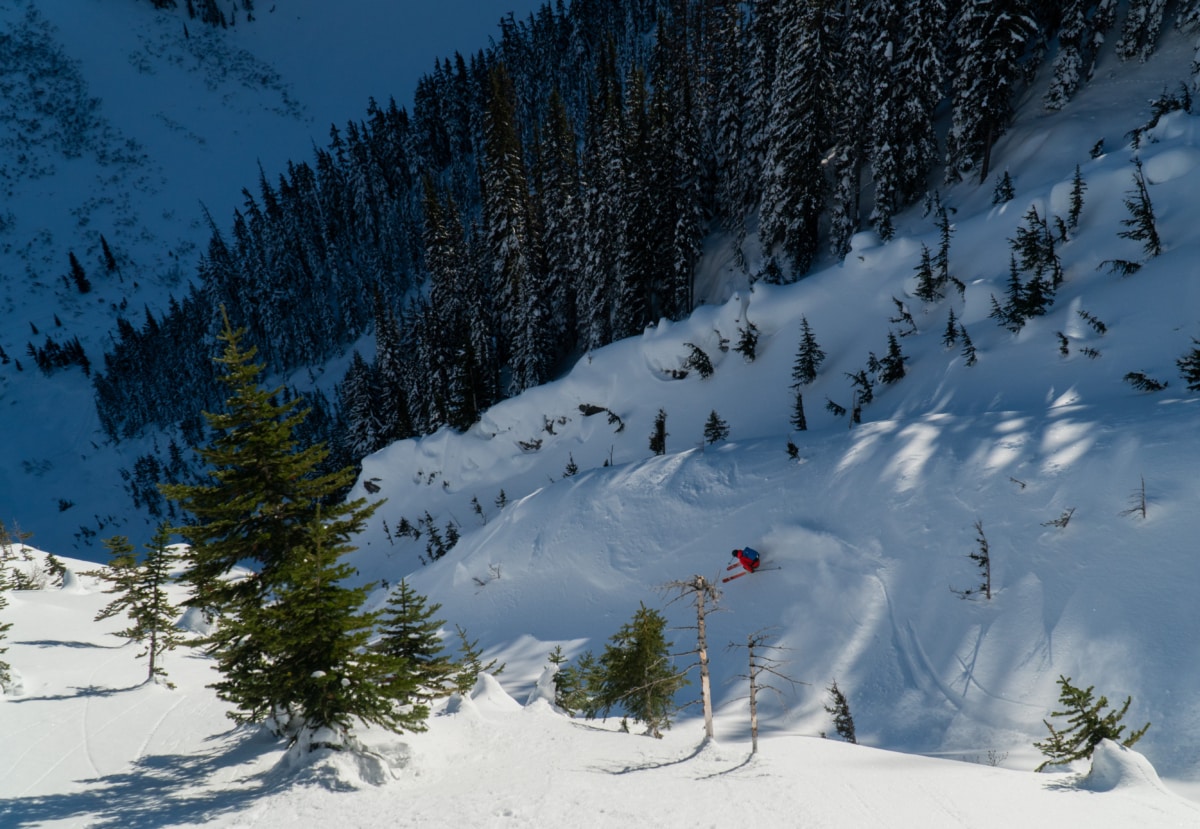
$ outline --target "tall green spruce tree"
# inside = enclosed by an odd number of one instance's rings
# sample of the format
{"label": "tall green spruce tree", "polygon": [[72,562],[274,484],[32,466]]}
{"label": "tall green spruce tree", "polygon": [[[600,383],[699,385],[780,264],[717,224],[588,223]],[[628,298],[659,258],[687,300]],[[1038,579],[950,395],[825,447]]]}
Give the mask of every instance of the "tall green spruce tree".
{"label": "tall green spruce tree", "polygon": [[[295,398],[281,403],[280,390],[268,391],[259,386],[263,370],[254,349],[242,349],[243,330],[234,330],[223,313],[222,355],[215,359],[228,392],[225,412],[205,414],[214,436],[209,446],[197,450],[209,467],[209,483],[164,485],[163,492],[192,517],[178,532],[189,543],[183,579],[195,591],[186,603],[220,618],[203,645],[215,659],[222,678],[214,685],[220,697],[235,706],[228,716],[240,723],[269,722],[276,734],[294,740],[321,735],[309,745],[342,746],[354,719],[396,729],[418,727],[424,716],[398,707],[412,687],[411,680],[397,668],[397,659],[365,648],[377,615],[360,612],[367,590],[343,586],[352,569],[341,559],[353,549],[348,543],[378,506],[359,499],[341,504],[335,501],[353,480],[353,469],[324,474],[316,472],[328,452],[322,444],[300,449],[295,434],[306,416]],[[237,564],[250,565],[251,573],[230,578]]]}
{"label": "tall green spruce tree", "polygon": [[103,542],[112,557],[107,569],[93,572],[111,585],[103,592],[118,595],[94,617],[97,622],[124,612],[130,622],[129,626],[114,635],[145,645],[138,657],[148,657],[147,683],[161,679],[168,687],[173,687],[161,663],[162,654],[175,648],[183,640],[176,625],[177,609],[166,594],[166,587],[171,581],[171,571],[176,558],[170,547],[170,530],[161,524],[146,549],[144,558],[140,564],[127,537],[116,536]]}

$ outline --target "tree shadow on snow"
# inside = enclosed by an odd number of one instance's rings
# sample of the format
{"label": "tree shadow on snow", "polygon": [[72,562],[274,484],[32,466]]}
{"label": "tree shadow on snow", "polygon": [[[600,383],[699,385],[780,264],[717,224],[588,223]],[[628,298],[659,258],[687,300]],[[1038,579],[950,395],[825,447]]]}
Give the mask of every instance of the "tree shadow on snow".
{"label": "tree shadow on snow", "polygon": [[656,762],[650,762],[633,766],[627,766],[617,769],[599,769],[611,775],[621,775],[670,767],[688,762],[699,756],[707,746],[707,741],[701,741],[691,753],[676,759]]}
{"label": "tree shadow on snow", "polygon": [[256,800],[287,788],[291,784],[287,775],[272,774],[272,768],[240,777],[224,777],[220,784],[212,780],[223,771],[245,765],[251,769],[256,758],[279,749],[278,741],[261,731],[241,729],[211,738],[221,742],[210,750],[197,754],[160,754],[141,757],[132,764],[129,771],[77,781],[87,787],[86,791],[12,798],[0,802],[0,825],[7,829],[87,818],[87,826],[99,829],[149,829],[183,823],[204,823],[221,815],[241,811]]}
{"label": "tree shadow on snow", "polygon": [[115,650],[120,649],[126,645],[124,643],[115,645],[106,645],[89,642],[77,641],[55,640],[23,640],[11,642],[15,645],[24,645],[44,648],[55,647],[60,647],[84,649],[111,649]]}
{"label": "tree shadow on snow", "polygon": [[145,681],[123,688],[109,688],[92,685],[86,686],[68,686],[77,693],[69,693],[49,695],[14,697],[7,701],[12,704],[42,701],[58,701],[86,697],[105,697],[128,692],[142,687],[147,683]]}

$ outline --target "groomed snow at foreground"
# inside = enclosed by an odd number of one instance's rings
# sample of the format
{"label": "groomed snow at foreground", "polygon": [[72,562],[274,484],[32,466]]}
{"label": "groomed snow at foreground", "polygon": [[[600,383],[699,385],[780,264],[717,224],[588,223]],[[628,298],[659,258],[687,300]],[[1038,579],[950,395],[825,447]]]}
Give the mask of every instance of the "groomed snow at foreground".
{"label": "groomed snow at foreground", "polygon": [[[991,767],[986,754],[965,762],[906,755],[807,736],[780,734],[764,737],[753,757],[739,715],[719,717],[717,741],[705,744],[694,720],[679,724],[660,741],[616,731],[616,722],[576,723],[556,711],[537,693],[516,701],[495,678],[485,675],[469,698],[454,698],[432,719],[425,734],[400,736],[374,731],[362,735],[370,753],[292,755],[255,730],[230,730],[205,681],[212,681],[207,660],[181,648],[165,660],[176,690],[141,684],[146,668],[112,633],[118,620],[90,623],[107,599],[97,581],[82,576],[72,588],[12,593],[9,661],[22,666],[24,693],[0,703],[0,732],[6,736],[0,760],[0,825],[6,827],[319,826],[377,827],[550,826],[626,827],[631,826],[979,827],[1044,826],[1195,826],[1200,820],[1200,806],[1170,793],[1141,755],[1113,744],[1100,746],[1094,771],[1042,774]],[[68,560],[73,569],[93,566]]]}

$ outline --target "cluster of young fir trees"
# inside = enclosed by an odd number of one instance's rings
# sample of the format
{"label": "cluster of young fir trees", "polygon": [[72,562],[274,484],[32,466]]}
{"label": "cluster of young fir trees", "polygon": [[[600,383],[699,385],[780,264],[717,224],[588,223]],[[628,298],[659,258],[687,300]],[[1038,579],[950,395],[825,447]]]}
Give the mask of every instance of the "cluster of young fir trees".
{"label": "cluster of young fir trees", "polygon": [[278,734],[310,748],[351,746],[354,723],[370,723],[396,730],[422,730],[432,698],[471,689],[479,672],[502,670],[494,661],[484,666],[477,647],[459,627],[463,658],[457,662],[444,655],[436,604],[431,606],[402,580],[380,612],[362,610],[371,585],[347,586],[353,569],[344,561],[352,538],[380,504],[358,499],[343,503],[339,496],[355,473],[350,467],[328,474],[319,470],[326,451],[323,445],[300,446],[295,433],[307,414],[297,400],[260,386],[264,367],[225,316],[220,336],[219,376],[229,395],[222,411],[205,415],[215,437],[199,451],[209,470],[207,483],[164,484],[164,492],[188,518],[180,527],[161,527],[139,564],[126,538],[110,539],[111,567],[99,573],[118,595],[96,618],[125,613],[132,625],[117,635],[143,642],[149,661],[148,680],[165,679],[160,656],[179,642],[174,609],[166,596],[167,577],[175,556],[167,542],[172,529],[186,541],[181,580],[190,590],[184,603],[215,623],[198,641],[214,659],[221,678],[213,685],[219,697],[232,705],[231,718],[240,723],[266,723]]}
{"label": "cluster of young fir trees", "polygon": [[[206,357],[218,334],[216,308],[223,304],[272,372],[316,364],[374,331],[374,357],[354,356],[335,402],[311,399],[332,459],[349,462],[395,439],[473,423],[487,405],[550,378],[570,357],[691,311],[693,271],[708,233],[726,233],[740,248],[753,229],[766,266],[755,278],[790,282],[811,268],[826,240],[833,256],[845,255],[852,234],[867,224],[889,239],[893,214],[925,193],[939,166],[946,180],[987,180],[992,146],[1011,120],[1013,102],[1055,40],[1058,45],[1048,106],[1061,106],[1087,77],[1103,35],[1115,25],[1115,0],[918,0],[853,0],[849,2],[682,0],[555,0],[524,20],[504,19],[492,48],[438,62],[418,86],[411,110],[370,102],[365,119],[331,130],[329,143],[272,180],[264,171],[225,232],[216,223],[193,290],[158,316],[148,309],[141,326],[122,318],[94,383],[101,423],[112,439],[179,424],[197,434],[200,410],[219,404],[220,386]],[[1121,28],[1119,55],[1144,60],[1163,26],[1163,3],[1134,0]],[[1200,2],[1189,0],[1176,10],[1180,26],[1196,24]],[[936,140],[935,116],[947,106],[951,124],[944,148]]]}

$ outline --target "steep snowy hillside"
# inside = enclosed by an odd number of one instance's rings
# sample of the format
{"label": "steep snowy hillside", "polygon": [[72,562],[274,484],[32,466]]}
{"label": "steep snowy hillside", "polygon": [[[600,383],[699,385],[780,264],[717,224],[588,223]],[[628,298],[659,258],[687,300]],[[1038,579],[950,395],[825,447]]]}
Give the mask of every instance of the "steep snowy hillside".
{"label": "steep snowy hillside", "polygon": [[[409,105],[416,82],[440,58],[485,47],[508,12],[522,18],[541,4],[533,0],[450,0],[433,6],[342,4],[303,0],[258,5],[257,19],[218,32],[186,17],[186,3],[174,11],[158,11],[142,0],[24,0],[0,6],[0,233],[0,346],[8,359],[0,363],[0,428],[7,437],[0,467],[3,520],[18,523],[46,547],[103,559],[98,540],[115,532],[145,535],[146,523],[122,488],[119,469],[131,469],[150,441],[109,446],[97,423],[89,378],[76,366],[43,376],[26,349],[78,339],[91,362],[100,361],[119,313],[141,325],[145,308],[162,314],[170,296],[183,297],[211,231],[204,211],[223,230],[261,173],[276,178],[290,160],[303,160],[327,140],[330,127],[363,118],[369,98]],[[91,290],[82,294],[70,276],[72,253],[82,266]]]}
{"label": "steep snowy hillside", "polygon": [[[1059,116],[1031,112],[998,148],[1016,183],[1015,200],[993,207],[990,188],[956,187],[941,196],[952,212],[951,268],[966,288],[928,304],[914,297],[921,245],[939,246],[934,217],[908,213],[898,239],[880,246],[863,234],[848,260],[786,288],[730,284],[729,300],[587,356],[566,378],[496,407],[472,430],[397,444],[365,460],[363,479],[387,499],[355,562],[365,576],[394,581],[437,552],[427,531],[453,525],[463,536],[454,550],[413,574],[413,583],[511,664],[504,680],[523,694],[554,644],[598,650],[642,602],[668,608],[672,621],[684,626],[692,612],[660,589],[668,581],[721,574],[734,547],[753,545],[781,569],[730,583],[709,632],[722,647],[763,629],[776,631],[796,676],[812,684],[789,694],[771,716],[772,727],[812,735],[829,728],[823,690],[834,678],[849,694],[865,743],[957,757],[1002,750],[1016,767],[1030,767],[1062,674],[1117,699],[1133,695],[1132,717],[1156,723],[1140,745],[1160,770],[1182,777],[1200,776],[1200,682],[1190,597],[1200,573],[1192,548],[1197,531],[1196,406],[1175,365],[1200,335],[1196,231],[1188,206],[1200,175],[1195,118],[1181,111],[1164,117],[1135,150],[1123,134],[1145,123],[1169,65],[1186,65],[1186,48],[1178,45],[1161,63],[1097,84]],[[1056,248],[1065,273],[1053,305],[1014,334],[990,319],[993,296],[1004,304],[1009,276],[1009,246],[1032,205],[1042,217],[1066,216],[1076,163],[1087,187],[1078,230]],[[859,426],[826,410],[826,400],[852,407],[852,375],[887,353],[889,330],[897,335],[908,374],[893,385],[876,384]],[[1121,237],[1136,159],[1140,157],[1165,250],[1147,261],[1137,241]],[[804,395],[809,430],[790,431],[792,373],[803,317],[829,357]],[[719,656],[716,686],[726,711],[744,705],[739,655]],[[994,598],[963,600],[954,592],[978,587],[976,522],[980,522],[992,558]],[[673,379],[692,343],[712,357],[714,375]],[[961,337],[949,348],[943,337],[951,310],[970,336],[978,362],[969,366]],[[667,412],[667,455],[651,457],[648,440],[657,410]],[[713,410],[731,427],[730,441],[704,446],[703,425]],[[753,363],[731,348],[749,320],[760,332]],[[1169,384],[1148,394],[1123,379],[1133,371]],[[1146,261],[1138,273],[1122,278],[1103,263],[1116,259]],[[605,407],[619,419],[582,413],[581,406]],[[406,521],[424,532],[416,540],[400,532]],[[913,316],[903,323],[894,298]],[[1101,137],[1107,152],[1089,155]]]}

